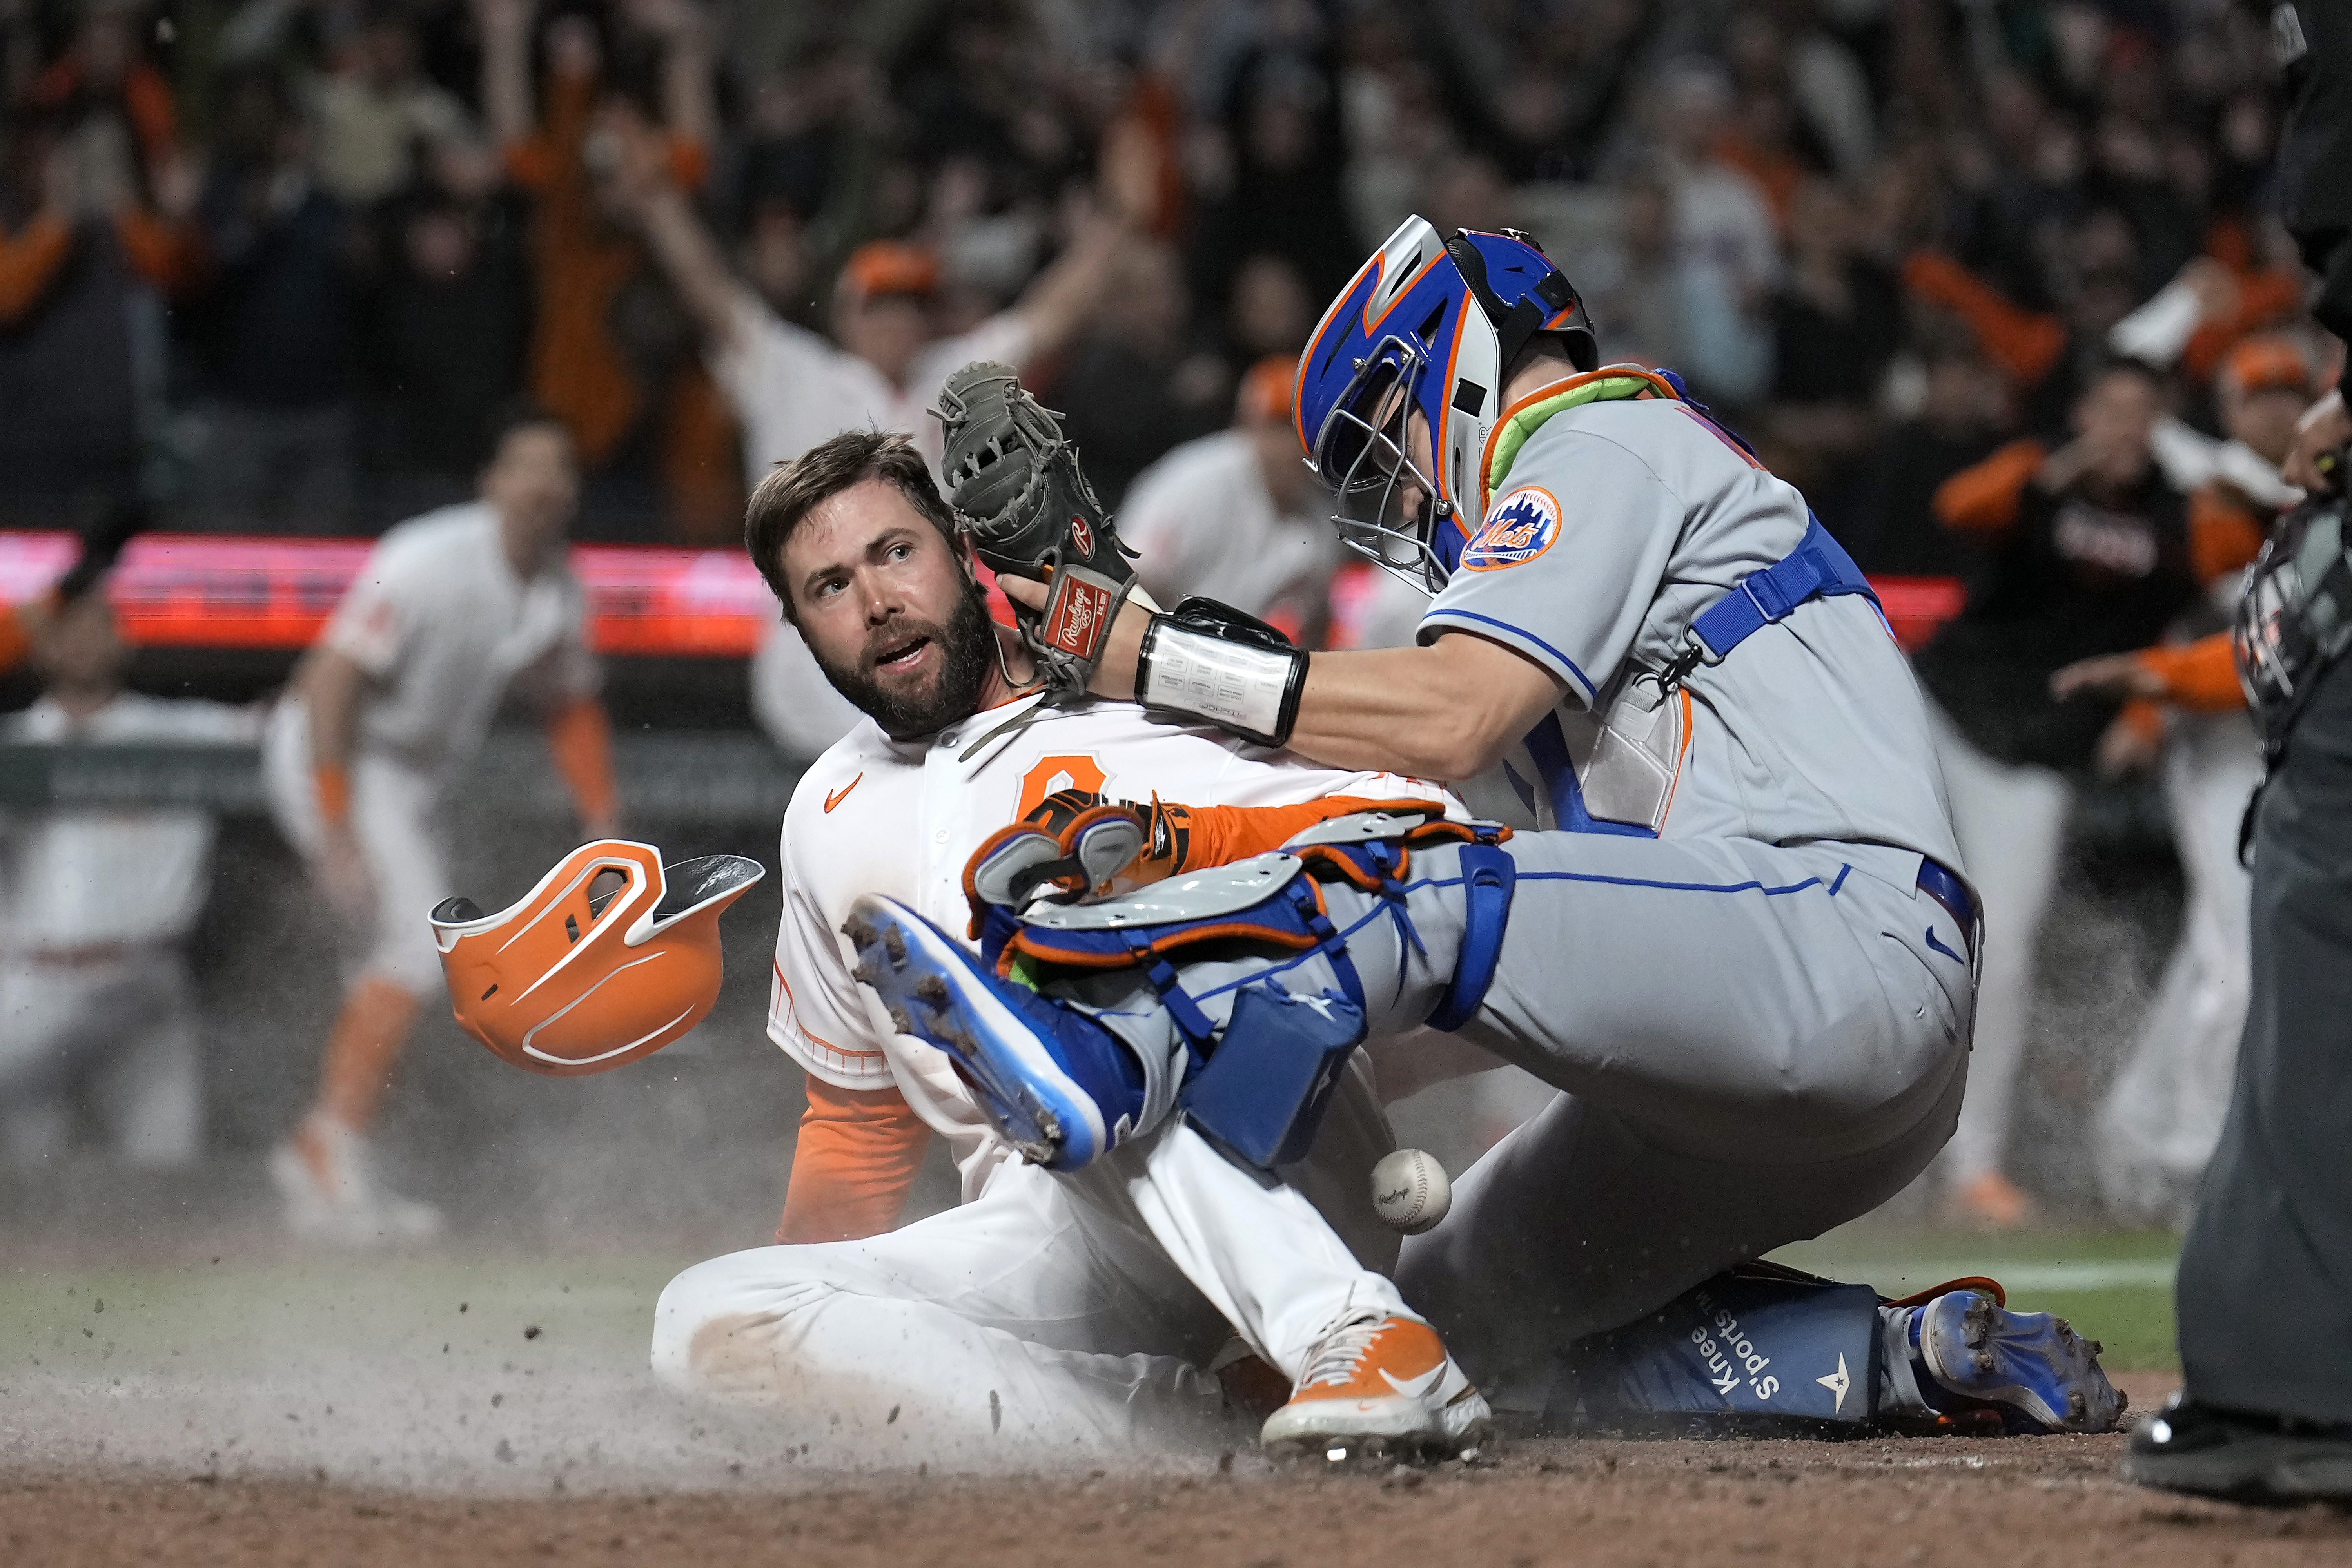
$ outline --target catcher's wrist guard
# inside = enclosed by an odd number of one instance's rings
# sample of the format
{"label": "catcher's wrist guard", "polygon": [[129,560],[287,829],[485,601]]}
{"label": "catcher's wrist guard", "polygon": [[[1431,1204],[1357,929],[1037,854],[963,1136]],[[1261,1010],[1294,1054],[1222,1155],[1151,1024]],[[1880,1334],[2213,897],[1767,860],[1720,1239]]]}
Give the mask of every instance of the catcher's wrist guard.
{"label": "catcher's wrist guard", "polygon": [[1272,747],[1286,745],[1295,724],[1310,657],[1269,624],[1218,601],[1195,595],[1181,601],[1172,612],[1154,615],[1142,641],[1136,676],[1136,699],[1149,711],[1207,719],[1246,739]]}
{"label": "catcher's wrist guard", "polygon": [[1090,685],[1112,623],[1136,580],[1114,529],[1082,471],[1055,416],[1020,385],[1013,366],[980,361],[953,372],[941,390],[939,412],[945,432],[944,472],[951,507],[980,559],[996,573],[1047,581],[1053,591],[1042,612],[1014,605],[1017,625],[1049,687],[1074,695]]}

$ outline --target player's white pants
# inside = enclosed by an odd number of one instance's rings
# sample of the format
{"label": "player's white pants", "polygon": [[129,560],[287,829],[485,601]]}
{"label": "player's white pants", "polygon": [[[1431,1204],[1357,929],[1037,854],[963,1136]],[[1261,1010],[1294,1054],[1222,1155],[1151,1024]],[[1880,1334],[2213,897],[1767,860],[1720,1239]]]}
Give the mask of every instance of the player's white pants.
{"label": "player's white pants", "polygon": [[2188,889],[2182,929],[2137,1041],[2098,1112],[2099,1172],[2105,1197],[2119,1217],[2142,1221],[2179,1219],[2217,1141],[2229,1103],[2250,991],[2250,874],[2238,862],[2238,834],[2246,802],[2263,777],[2260,743],[2250,718],[2240,714],[2181,716],[2172,733],[2166,766],[2167,796]]}
{"label": "player's white pants", "polygon": [[86,1092],[118,1157],[131,1165],[163,1168],[194,1162],[201,1152],[203,1111],[198,1043],[185,966],[175,947],[142,947],[106,961],[67,965],[17,956],[0,962],[0,1155],[16,1164],[35,1164],[61,1155],[71,1136],[74,1099]]}
{"label": "player's white pants", "polygon": [[[361,972],[390,981],[422,998],[437,997],[446,984],[427,917],[432,907],[450,894],[445,845],[438,823],[440,785],[430,775],[396,760],[362,748],[350,764],[351,822],[373,883],[374,908],[362,936]],[[264,737],[263,778],[274,819],[295,848],[314,862],[322,846],[323,826],[318,803],[306,708],[299,699],[289,696],[273,708]]]}
{"label": "player's white pants", "polygon": [[1928,709],[1961,855],[1980,901],[1987,937],[1981,969],[1968,1094],[1946,1158],[1954,1182],[2001,1168],[2019,1072],[2025,1051],[2041,928],[2055,884],[2073,789],[2062,774],[2047,768],[1998,762],[1970,743],[1946,715],[1931,705]]}
{"label": "player's white pants", "polygon": [[687,1392],[761,1402],[814,1434],[839,1459],[889,1458],[936,1463],[1097,1456],[1108,1450],[1248,1440],[1204,1367],[1238,1323],[1254,1348],[1295,1378],[1313,1344],[1334,1322],[1361,1311],[1384,1315],[1404,1310],[1392,1284],[1360,1266],[1296,1188],[1263,1186],[1181,1124],[1129,1146],[1074,1182],[1011,1162],[996,1169],[976,1200],[887,1234],[856,1241],[760,1248],[700,1263],[672,1281],[656,1307],[652,1364],[663,1382]]}

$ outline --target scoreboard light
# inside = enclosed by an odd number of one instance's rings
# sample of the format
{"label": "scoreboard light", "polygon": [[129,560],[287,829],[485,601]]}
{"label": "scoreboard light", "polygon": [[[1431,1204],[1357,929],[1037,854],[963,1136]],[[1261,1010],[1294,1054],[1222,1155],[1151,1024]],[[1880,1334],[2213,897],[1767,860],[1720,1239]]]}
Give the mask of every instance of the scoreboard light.
{"label": "scoreboard light", "polygon": [[[130,642],[146,646],[299,650],[312,643],[374,548],[372,540],[151,533],[133,538],[108,583]],[[586,592],[592,647],[600,653],[645,656],[748,658],[778,612],[764,581],[741,551],[646,546],[576,545],[571,549],[571,568]],[[79,549],[76,536],[62,532],[0,532],[0,600],[19,603],[43,592],[69,569]]]}

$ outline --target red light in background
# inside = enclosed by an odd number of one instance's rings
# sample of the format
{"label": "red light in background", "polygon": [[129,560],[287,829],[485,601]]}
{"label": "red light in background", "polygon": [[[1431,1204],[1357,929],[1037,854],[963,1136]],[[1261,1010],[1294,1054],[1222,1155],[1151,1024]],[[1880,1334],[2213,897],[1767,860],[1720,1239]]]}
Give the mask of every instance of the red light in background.
{"label": "red light in background", "polygon": [[[313,641],[373,548],[369,540],[149,534],[132,540],[108,587],[131,642],[154,646],[299,650]],[[749,657],[778,612],[765,583],[740,552],[669,548],[582,545],[572,550],[572,565],[587,595],[592,645],[600,653],[638,656]],[[69,567],[79,547],[70,533],[0,532],[0,599],[17,603],[42,592]]]}

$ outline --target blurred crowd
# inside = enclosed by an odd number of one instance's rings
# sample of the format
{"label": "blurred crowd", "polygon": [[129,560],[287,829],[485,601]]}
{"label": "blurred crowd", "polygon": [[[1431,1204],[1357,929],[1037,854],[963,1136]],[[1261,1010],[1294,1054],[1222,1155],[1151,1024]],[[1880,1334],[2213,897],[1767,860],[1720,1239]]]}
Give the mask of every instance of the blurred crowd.
{"label": "blurred crowd", "polygon": [[1297,349],[1321,304],[1402,216],[1534,232],[1587,297],[1607,356],[1672,365],[1747,432],[1874,571],[1937,572],[1966,565],[1967,544],[1927,521],[1934,486],[2014,434],[2057,433],[2118,321],[2178,280],[2190,328],[2166,364],[2170,411],[2211,429],[2209,382],[2230,338],[2296,314],[2301,286],[2263,203],[2278,110],[2260,8],[2210,0],[1952,4],[1949,0],[1486,0],[1442,5],[1413,0],[0,0],[0,457],[13,523],[133,486],[194,527],[362,534],[468,490],[495,408],[525,393],[563,415],[586,470],[585,538],[697,543],[733,536],[745,479],[790,452],[761,451],[763,411],[726,387],[727,329],[647,227],[658,187],[683,193],[719,268],[783,322],[824,334],[904,393],[923,346],[988,322],[1095,242],[1023,358],[1075,431],[1108,501],[1169,447],[1226,424],[1250,365]]}

